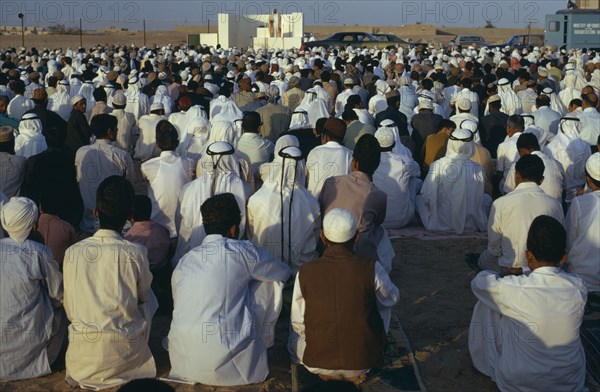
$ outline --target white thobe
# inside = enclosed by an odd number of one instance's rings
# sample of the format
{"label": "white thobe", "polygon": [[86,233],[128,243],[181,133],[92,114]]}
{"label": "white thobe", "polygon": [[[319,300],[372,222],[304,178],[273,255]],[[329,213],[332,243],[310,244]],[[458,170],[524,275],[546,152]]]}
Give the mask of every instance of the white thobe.
{"label": "white thobe", "polygon": [[[293,195],[291,224],[289,218],[290,199],[291,195],[290,188],[285,187],[283,193],[283,222],[281,218],[281,209],[279,179],[275,178],[275,183],[266,182],[248,201],[247,212],[248,225],[247,229],[248,239],[254,243],[265,249],[279,259],[286,260],[295,273],[304,264],[318,257],[317,247],[320,231],[320,207],[316,199],[303,187],[296,186]],[[291,240],[291,259],[288,253]],[[282,239],[282,227],[283,229],[283,242]]]}
{"label": "white thobe", "polygon": [[174,305],[173,318],[168,338],[171,369],[169,377],[176,380],[219,386],[230,386],[252,384],[264,381],[269,373],[266,348],[272,344],[274,327],[283,303],[282,293],[283,285],[290,275],[290,268],[251,242],[228,239],[218,235],[208,235],[201,244],[181,259],[172,275],[172,282]]}
{"label": "white thobe", "polygon": [[561,164],[565,172],[564,181],[564,188],[566,192],[565,202],[570,203],[577,193],[586,184],[585,173],[585,166],[588,159],[591,155],[591,150],[588,144],[580,138],[569,138],[563,134],[559,134],[553,141],[546,146],[545,153],[553,158]]}
{"label": "white thobe", "polygon": [[557,135],[561,118],[561,114],[553,110],[547,106],[543,106],[532,113],[535,122],[535,126],[540,128],[544,131],[544,135],[538,140],[540,147],[544,147],[544,143],[545,144],[553,139]]}
{"label": "white thobe", "polygon": [[[51,96],[50,96],[48,100],[47,109],[54,112],[60,116],[63,120],[68,121],[68,120],[73,109],[73,105],[71,103],[71,97],[68,91],[64,90],[62,91],[58,91]],[[92,107],[92,102],[87,102],[86,100],[86,104]],[[87,105],[86,109],[87,112]]]}
{"label": "white thobe", "polygon": [[600,114],[596,108],[587,108],[582,110],[584,111],[577,117],[580,119],[581,125],[580,138],[592,146],[597,145],[600,134]]}
{"label": "white thobe", "polygon": [[469,349],[473,364],[479,371],[491,377],[501,391],[514,392],[559,391],[584,391],[586,370],[584,350],[579,335],[587,295],[587,291],[581,279],[552,267],[541,267],[527,275],[500,277],[490,271],[481,271],[470,284],[478,301],[474,309],[469,331]]}
{"label": "white thobe", "polygon": [[600,224],[599,220],[600,212],[600,191],[595,191],[575,198],[570,207],[567,215],[566,224],[568,244],[568,270],[573,273],[579,275],[584,281],[589,291],[600,292]]}
{"label": "white thobe", "polygon": [[[303,364],[303,358],[306,347],[306,339],[304,318],[306,305],[300,286],[300,274],[297,274],[295,280],[290,318],[291,326],[288,342],[288,350],[293,362],[299,364]],[[394,285],[385,269],[379,262],[375,262],[374,287],[377,300],[377,307],[380,315],[383,321],[384,328],[386,333],[388,332],[391,319],[391,311],[393,307],[399,300],[399,289]],[[310,371],[315,371],[319,374],[334,374],[339,372],[323,369],[317,369],[311,368]],[[345,369],[338,369],[342,371]]]}
{"label": "white thobe", "polygon": [[133,137],[132,132],[134,127],[136,123],[134,116],[130,113],[126,112],[122,109],[114,109],[110,114],[117,118],[118,122],[117,128],[118,130],[116,139],[115,144],[120,148],[125,151],[130,152],[133,148]]}
{"label": "white thobe", "polygon": [[159,157],[149,160],[142,164],[141,171],[143,175],[148,181],[148,195],[152,203],[152,211],[151,220],[164,226],[169,230],[171,238],[176,238],[177,234],[175,218],[179,197],[182,189],[185,184],[192,181],[195,169],[195,164],[191,159],[178,157],[173,151],[162,151]]}
{"label": "white thobe", "polygon": [[312,195],[318,199],[325,180],[331,177],[350,174],[352,170],[351,166],[352,156],[352,151],[336,142],[330,141],[325,144],[314,148],[309,154],[306,161],[307,175],[307,188]]}
{"label": "white thobe", "polygon": [[[564,171],[561,165],[557,161],[550,157],[539,151],[535,151],[531,153],[541,158],[544,164],[544,179],[540,187],[548,195],[562,202],[564,175]],[[512,191],[516,188],[515,176],[516,168],[516,163],[513,163],[506,175],[504,185],[502,190],[504,194],[506,194]]]}
{"label": "white thobe", "polygon": [[149,99],[147,95],[138,91],[127,91],[125,94],[127,98],[127,102],[126,106],[124,110],[127,112],[132,113],[137,120],[141,119],[142,116],[147,115],[150,111],[150,104]]}
{"label": "white thobe", "polygon": [[519,137],[522,133],[518,132],[511,137],[507,137],[504,142],[503,142],[498,145],[497,152],[496,170],[503,173],[503,177],[500,181],[499,187],[502,189],[506,176],[506,174],[510,168],[519,158],[519,153],[517,147],[517,141]]}
{"label": "white thobe", "polygon": [[124,151],[114,146],[107,140],[100,139],[93,144],[88,146],[84,146],[77,150],[75,160],[77,179],[84,206],[84,212],[80,228],[87,233],[94,233],[96,229],[95,226],[95,218],[93,214],[93,210],[96,206],[96,194],[98,187],[103,180],[110,176],[115,175],[126,177],[133,185],[135,178],[134,167],[131,157]]}
{"label": "white thobe", "polygon": [[7,115],[11,118],[17,120],[21,120],[24,113],[34,108],[34,102],[30,99],[27,98],[22,95],[17,95],[10,101],[7,107]]}
{"label": "white thobe", "polygon": [[156,377],[156,370],[154,360],[148,344],[153,316],[159,304],[151,289],[152,275],[150,271],[146,247],[124,240],[119,234],[111,230],[99,230],[94,236],[79,242],[67,249],[63,265],[64,271],[65,311],[70,322],[69,331],[69,343],[66,355],[66,379],[69,384],[95,390],[107,388],[135,379]]}
{"label": "white thobe", "polygon": [[432,163],[428,174],[421,188],[421,194],[416,197],[416,208],[425,228],[432,231],[452,232],[459,234],[485,231],[487,223],[487,215],[486,211],[490,203],[489,196],[484,195],[484,176],[482,167],[478,164],[469,160],[444,157]]}
{"label": "white thobe", "polygon": [[337,95],[335,103],[335,116],[339,118],[342,114],[343,112],[348,99],[351,95],[356,95],[356,93],[351,89],[346,89]]}
{"label": "white thobe", "polygon": [[[213,173],[204,173],[193,181],[185,185],[180,194],[177,216],[178,240],[177,249],[171,265],[176,266],[179,260],[191,250],[201,244],[206,235],[202,222],[202,218],[200,208],[204,202],[215,195],[223,193],[232,193],[235,197],[241,212],[240,233],[240,239],[244,235],[246,223],[246,207],[247,201],[250,195],[250,186],[236,174],[232,172],[223,173],[218,171],[215,178]],[[214,194],[211,189],[214,180]]]}
{"label": "white thobe", "polygon": [[404,227],[411,222],[415,215],[415,200],[416,196],[420,190],[422,183],[420,179],[420,170],[418,164],[411,158],[407,157],[403,157],[391,152],[382,152],[380,164],[373,176],[373,182],[378,189],[386,193],[387,197],[387,203],[386,216],[382,225],[386,228],[396,229]]}
{"label": "white thobe", "polygon": [[62,276],[58,264],[54,261],[50,248],[28,239],[21,243],[5,237],[0,242],[0,296],[2,305],[0,311],[0,380],[5,381],[32,378],[51,373],[47,350],[53,331],[53,305],[60,306],[63,297]]}
{"label": "white thobe", "polygon": [[517,95],[521,101],[523,113],[531,113],[534,111],[536,102],[538,95],[535,91],[528,87],[527,89],[517,92]]}
{"label": "white thobe", "polygon": [[159,155],[159,150],[156,144],[156,125],[162,120],[167,120],[166,117],[153,113],[140,117],[138,124],[140,134],[135,147],[134,154],[134,158],[142,160],[142,162]]}
{"label": "white thobe", "polygon": [[369,101],[368,106],[368,110],[370,114],[374,117],[379,113],[386,110],[388,107],[387,101],[385,97],[379,94],[374,95]]}
{"label": "white thobe", "polygon": [[488,226],[488,242],[487,251],[481,256],[496,261],[500,266],[510,268],[528,268],[525,254],[528,231],[534,219],[541,215],[549,215],[564,224],[564,215],[561,203],[556,199],[548,195],[536,184],[532,182],[525,182],[518,185],[514,191],[494,201],[489,215]]}
{"label": "white thobe", "polygon": [[190,119],[188,117],[186,112],[180,111],[182,112],[174,112],[168,117],[168,121],[177,129],[179,137],[178,137],[181,143],[184,140],[187,133],[186,125],[187,125]]}
{"label": "white thobe", "polygon": [[[462,88],[461,90],[457,92],[452,96],[451,100],[457,104],[462,99],[468,99],[471,103],[471,109],[469,113],[478,118],[479,114],[479,98],[478,94],[466,88]],[[457,127],[460,125],[456,123]]]}

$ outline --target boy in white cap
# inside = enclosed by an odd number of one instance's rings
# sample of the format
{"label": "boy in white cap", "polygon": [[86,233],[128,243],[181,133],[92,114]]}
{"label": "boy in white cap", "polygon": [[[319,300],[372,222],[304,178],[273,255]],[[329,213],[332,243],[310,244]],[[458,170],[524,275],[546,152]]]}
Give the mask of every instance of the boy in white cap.
{"label": "boy in white cap", "polygon": [[158,157],[160,152],[156,144],[156,127],[159,122],[168,118],[164,114],[165,112],[163,103],[157,102],[150,106],[150,114],[141,117],[138,122],[138,126],[140,134],[135,147],[133,158],[144,162],[151,158]]}
{"label": "boy in white cap", "polygon": [[587,161],[585,169],[586,177],[586,182],[590,192],[574,198],[568,212],[566,220],[568,257],[567,258],[569,271],[578,275],[583,279],[589,291],[594,293],[597,303],[600,290],[600,262],[598,261],[600,245],[600,223],[598,219],[600,212],[600,153],[594,153]]}
{"label": "boy in white cap", "polygon": [[50,366],[57,358],[65,336],[64,316],[61,309],[63,296],[62,277],[58,264],[54,261],[51,250],[45,246],[28,239],[38,217],[38,210],[34,202],[27,198],[15,197],[1,207],[0,219],[2,227],[9,236],[0,240],[0,296],[2,303],[0,310],[0,317],[3,321],[0,325],[0,380],[5,381],[38,377],[51,373]]}
{"label": "boy in white cap", "polygon": [[87,106],[87,100],[81,95],[76,95],[71,99],[72,111],[67,122],[67,138],[65,143],[74,155],[80,147],[90,144],[90,138],[92,135],[90,126],[85,115]]}
{"label": "boy in white cap", "polygon": [[118,122],[117,129],[118,127],[116,142],[116,146],[129,153],[130,153],[133,148],[133,129],[136,124],[136,120],[133,114],[125,111],[125,108],[127,103],[127,99],[122,91],[117,91],[113,98],[113,110],[110,114],[117,118]]}
{"label": "boy in white cap", "polygon": [[288,348],[293,362],[304,365],[308,370],[326,380],[343,380],[359,384],[365,381],[368,370],[382,365],[385,342],[391,314],[391,307],[398,301],[399,291],[378,261],[358,256],[352,250],[358,237],[356,221],[353,213],[344,209],[336,208],[329,211],[324,217],[321,237],[326,247],[322,257],[302,266],[296,278],[292,300],[291,327]]}

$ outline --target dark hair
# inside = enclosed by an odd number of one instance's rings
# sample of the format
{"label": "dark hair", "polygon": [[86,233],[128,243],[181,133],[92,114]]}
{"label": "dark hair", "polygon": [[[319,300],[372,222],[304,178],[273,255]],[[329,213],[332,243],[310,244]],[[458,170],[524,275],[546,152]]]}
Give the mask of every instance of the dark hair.
{"label": "dark hair", "polygon": [[539,142],[536,136],[532,133],[524,133],[519,136],[519,137],[517,141],[517,149],[525,149],[537,151],[541,151],[540,150]]}
{"label": "dark hair", "polygon": [[0,95],[0,100],[4,102],[5,102],[6,105],[8,105],[10,101],[10,98],[8,96],[4,95]]}
{"label": "dark hair", "polygon": [[331,79],[331,73],[328,71],[322,71],[320,76],[322,81],[325,82],[329,82]]}
{"label": "dark hair", "polygon": [[101,182],[97,190],[96,197],[96,208],[98,212],[100,227],[120,232],[132,211],[132,206],[135,194],[132,184],[124,177],[115,175],[107,178]]}
{"label": "dark hair", "polygon": [[151,219],[152,211],[152,203],[149,197],[144,195],[135,195],[132,205],[132,216],[135,221],[147,221]]}
{"label": "dark hair", "polygon": [[130,381],[126,384],[120,387],[117,392],[145,392],[149,391],[156,392],[173,392],[176,390],[169,385],[159,380],[155,379],[139,379]]}
{"label": "dark hair", "polygon": [[93,90],[93,97],[96,102],[105,101],[107,100],[107,94],[104,88],[103,87],[99,87]]}
{"label": "dark hair", "polygon": [[536,98],[536,106],[541,107],[546,106],[550,106],[551,104],[551,102],[550,97],[549,97],[545,95],[541,95]]}
{"label": "dark hair", "polygon": [[455,128],[457,128],[456,124],[452,121],[448,119],[445,119],[441,120],[438,126],[438,131],[440,131],[445,128],[457,129]]}
{"label": "dark hair", "polygon": [[520,174],[522,179],[536,182],[536,183],[540,184],[543,178],[545,167],[543,162],[541,158],[535,155],[525,155],[519,159],[516,163],[515,167],[516,171]]}
{"label": "dark hair", "polygon": [[48,87],[55,87],[57,86],[58,80],[55,76],[50,76],[48,79]]}
{"label": "dark hair", "polygon": [[23,81],[19,79],[18,79],[11,82],[10,85],[11,90],[15,92],[17,94],[23,94],[25,91],[25,85]]}
{"label": "dark hair", "polygon": [[582,103],[586,103],[589,107],[595,108],[598,104],[598,96],[593,92],[587,94],[582,96]]}
{"label": "dark hair", "polygon": [[201,207],[201,212],[205,231],[207,235],[216,234],[225,235],[230,228],[235,225],[239,225],[241,221],[241,213],[234,195],[230,193],[224,193],[215,196],[205,201]]}
{"label": "dark hair", "polygon": [[529,229],[527,240],[527,250],[533,254],[538,261],[543,262],[552,263],[558,265],[566,252],[566,231],[562,224],[554,218],[546,215],[541,215],[534,219]]}
{"label": "dark hair", "polygon": [[351,121],[358,120],[358,116],[356,112],[347,104],[343,113],[342,114],[342,119],[345,121]]}
{"label": "dark hair", "polygon": [[351,105],[352,108],[361,103],[361,99],[359,95],[355,94],[349,96],[346,102],[346,105]]}
{"label": "dark hair", "polygon": [[[318,135],[319,133],[319,135],[323,133],[325,124],[327,122],[328,118],[327,117],[323,117],[318,119],[315,125],[315,128]],[[600,145],[600,142],[599,143]]]}
{"label": "dark hair", "polygon": [[259,132],[259,129],[262,123],[262,121],[259,113],[254,111],[250,112],[245,112],[242,121],[242,128],[244,132],[257,133]]}
{"label": "dark hair", "polygon": [[48,147],[60,148],[64,146],[66,138],[66,131],[53,126],[47,129],[44,135],[47,143]]}
{"label": "dark hair", "polygon": [[460,83],[462,84],[460,85],[464,88],[470,89],[472,85],[472,79],[468,78],[463,78]]}
{"label": "dark hair", "polygon": [[514,129],[518,132],[523,132],[525,124],[524,122],[524,118],[520,115],[512,115],[508,118],[507,123],[507,125]]}
{"label": "dark hair", "polygon": [[400,96],[398,95],[394,95],[386,99],[388,106],[393,108],[394,107],[399,103],[400,103]]}
{"label": "dark hair", "polygon": [[62,194],[63,190],[59,188],[55,187],[43,187],[40,196],[40,206],[44,213],[55,215],[59,215],[60,211],[65,207],[65,199]]}
{"label": "dark hair", "polygon": [[118,121],[117,118],[109,114],[99,114],[94,116],[91,120],[91,130],[94,135],[99,139],[106,138],[108,134],[109,129],[116,129],[118,125]]}
{"label": "dark hair", "polygon": [[426,78],[421,83],[422,87],[426,90],[431,90],[434,86],[433,80]]}
{"label": "dark hair", "polygon": [[161,151],[174,151],[179,144],[178,135],[177,129],[167,120],[162,120],[157,123],[155,133],[156,131],[156,143]]}
{"label": "dark hair", "polygon": [[189,90],[194,91],[198,89],[199,85],[196,81],[192,80],[190,80],[187,84],[187,90]]}
{"label": "dark hair", "polygon": [[353,158],[358,162],[358,166],[360,171],[372,176],[380,164],[381,156],[381,148],[377,139],[372,134],[365,134],[356,143],[353,153]]}
{"label": "dark hair", "polygon": [[229,82],[225,82],[220,88],[218,94],[224,96],[228,98],[231,96],[231,85]]}
{"label": "dark hair", "polygon": [[570,100],[569,106],[574,105],[581,107],[582,105],[582,100],[577,98]]}
{"label": "dark hair", "polygon": [[255,80],[258,81],[263,81],[265,78],[265,73],[262,71],[257,71],[255,75]]}

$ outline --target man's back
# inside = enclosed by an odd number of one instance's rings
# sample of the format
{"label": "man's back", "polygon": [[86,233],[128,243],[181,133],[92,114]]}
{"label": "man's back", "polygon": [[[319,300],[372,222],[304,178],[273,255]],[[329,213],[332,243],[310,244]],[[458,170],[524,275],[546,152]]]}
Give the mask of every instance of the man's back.
{"label": "man's back", "polygon": [[275,143],[280,134],[288,130],[291,118],[291,112],[289,108],[279,105],[270,103],[256,110],[260,114],[263,125],[260,132],[261,136]]}
{"label": "man's back", "polygon": [[318,200],[324,216],[330,209],[341,208],[351,211],[356,216],[357,231],[361,234],[355,248],[357,254],[364,257],[368,257],[374,260],[378,260],[377,248],[385,232],[381,226],[386,216],[387,195],[376,187],[365,173],[356,170],[349,175],[328,178],[324,184]]}
{"label": "man's back", "polygon": [[[483,358],[484,352],[480,347],[486,338],[477,332],[483,323],[494,326],[494,330],[503,332],[497,334],[496,346],[501,347],[500,354],[492,365],[494,374],[490,375],[497,384],[500,390],[529,391],[545,390],[566,391],[579,391],[584,389],[585,377],[585,354],[579,337],[579,333],[586,300],[586,290],[580,278],[562,271],[555,267],[541,267],[527,275],[500,277],[490,271],[482,271],[471,283],[472,289],[479,301],[475,307],[469,337],[471,356],[475,365],[489,362],[490,358]],[[477,368],[486,374],[490,370]]]}
{"label": "man's back", "polygon": [[90,145],[90,138],[92,135],[90,127],[84,114],[78,111],[73,110],[67,122],[67,138],[65,144],[74,154],[80,147]]}
{"label": "man's back", "polygon": [[[71,323],[69,327],[69,345],[66,355],[67,381],[72,385],[80,385],[88,387],[107,387],[138,378],[153,378],[156,374],[155,363],[148,346],[149,326],[158,304],[150,287],[152,278],[149,268],[146,249],[139,245],[123,240],[119,234],[111,230],[99,230],[94,236],[75,244],[66,251],[64,264],[65,310]],[[91,329],[96,336],[90,340]]]}
{"label": "man's back", "polygon": [[[550,157],[539,151],[534,151],[532,154],[541,158],[544,164],[544,180],[540,186],[545,193],[554,198],[562,202],[563,191],[564,171],[559,163],[551,157]],[[513,191],[516,187],[515,176],[515,169],[516,163],[514,163],[506,175],[503,189],[501,189],[505,194]]]}
{"label": "man's back", "polygon": [[541,215],[547,215],[557,219],[560,223],[564,222],[564,216],[562,207],[559,201],[549,196],[536,184],[532,182],[526,182],[518,185],[514,191],[496,200],[493,204],[490,212],[488,224],[488,250],[493,255],[499,257],[498,262],[500,266],[511,268],[520,268],[526,265],[525,253],[527,234],[530,226],[534,219]]}
{"label": "man's back", "polygon": [[201,244],[181,259],[173,274],[174,310],[169,337],[169,354],[171,362],[171,377],[212,385],[221,385],[225,386],[249,384],[263,381],[268,373],[266,349],[260,336],[261,325],[257,325],[251,298],[251,289],[261,282],[285,281],[290,273],[287,266],[250,242],[227,239],[219,235],[208,235]]}
{"label": "man's back", "polygon": [[4,193],[9,199],[12,197],[17,195],[24,179],[25,171],[26,157],[18,156],[4,152],[0,152],[0,192]]}
{"label": "man's back", "polygon": [[509,116],[503,112],[495,111],[483,117],[480,123],[480,130],[483,146],[487,148],[493,158],[497,158],[497,152],[498,146],[506,137],[506,126]]}
{"label": "man's back", "polygon": [[296,87],[290,89],[283,94],[283,105],[289,108],[293,113],[296,109],[301,103],[305,95],[305,92]]}
{"label": "man's back", "polygon": [[346,133],[344,137],[343,143],[348,149],[353,150],[360,137],[366,134],[374,135],[376,129],[371,125],[363,123],[357,120],[355,120],[347,126]]}
{"label": "man's back", "polygon": [[309,154],[306,161],[307,173],[307,188],[315,198],[318,198],[324,183],[326,179],[335,176],[345,175],[351,172],[352,151],[336,142],[329,142],[323,145],[315,147]]}
{"label": "man's back", "polygon": [[549,107],[543,106],[533,113],[532,114],[534,118],[535,125],[545,131],[545,136],[544,140],[551,141],[558,132],[559,123],[561,118],[561,114],[553,110]]}
{"label": "man's back", "polygon": [[156,145],[156,125],[162,120],[166,120],[166,117],[153,113],[143,116],[138,120],[140,135],[135,147],[134,158],[144,161],[159,155],[159,151]]}
{"label": "man's back", "polygon": [[136,123],[134,115],[132,113],[126,112],[122,109],[114,109],[110,114],[117,118],[118,122],[117,126],[118,130],[116,139],[115,144],[120,148],[125,151],[130,152],[133,147],[133,137],[132,130]]}
{"label": "man's back", "polygon": [[600,292],[600,264],[598,260],[600,245],[600,225],[598,221],[600,214],[600,191],[595,191],[575,198],[572,203],[569,209],[566,221],[568,248],[568,270],[578,275],[584,280],[589,291]]}

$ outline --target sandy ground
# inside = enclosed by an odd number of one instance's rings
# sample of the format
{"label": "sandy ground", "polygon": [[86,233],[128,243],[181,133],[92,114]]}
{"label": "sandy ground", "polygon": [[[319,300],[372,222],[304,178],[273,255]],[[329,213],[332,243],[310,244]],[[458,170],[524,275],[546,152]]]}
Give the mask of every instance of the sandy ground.
{"label": "sandy ground", "polygon": [[[454,35],[476,34],[481,35],[490,43],[500,43],[515,34],[526,34],[528,29],[484,28],[441,28],[431,25],[408,25],[404,26],[306,26],[305,31],[314,33],[319,40],[339,31],[363,31],[371,33],[376,32],[397,34],[399,37],[417,42],[429,42],[447,44]],[[86,32],[83,36],[83,46],[87,48],[99,44],[103,45],[112,44],[130,45],[134,43],[138,46],[144,45],[143,32],[128,31],[126,32],[104,33],[94,33]],[[80,44],[80,35],[25,35],[25,43],[27,47],[46,48],[78,48]],[[171,44],[175,45],[187,42],[187,33],[183,31],[147,31],[146,36],[146,46]],[[21,35],[0,35],[0,48],[21,47]],[[196,30],[187,28],[188,31],[197,33],[205,31],[205,27],[200,27]],[[532,29],[532,33],[543,33],[542,29]]]}
{"label": "sandy ground", "polygon": [[[400,290],[401,299],[396,308],[396,312],[412,345],[424,381],[429,391],[451,391],[478,392],[497,391],[495,385],[486,377],[477,372],[472,366],[468,352],[467,339],[468,327],[475,300],[470,290],[470,281],[474,275],[464,262],[464,254],[471,252],[480,252],[485,246],[485,241],[479,240],[444,241],[421,241],[413,239],[393,240],[397,255],[391,277]],[[270,373],[267,383],[236,390],[241,391],[288,391],[291,387],[289,368],[289,359],[285,346],[289,313],[284,308],[277,330],[276,344],[269,352]],[[64,364],[60,364],[53,374],[33,380],[0,384],[0,392],[70,391],[74,389],[64,382]],[[150,344],[155,356],[159,376],[165,376],[169,369],[168,353],[160,347],[160,341],[168,332],[170,320],[167,315],[157,315],[154,321]],[[226,391],[230,389],[174,384],[177,391],[185,392],[196,391]]]}

